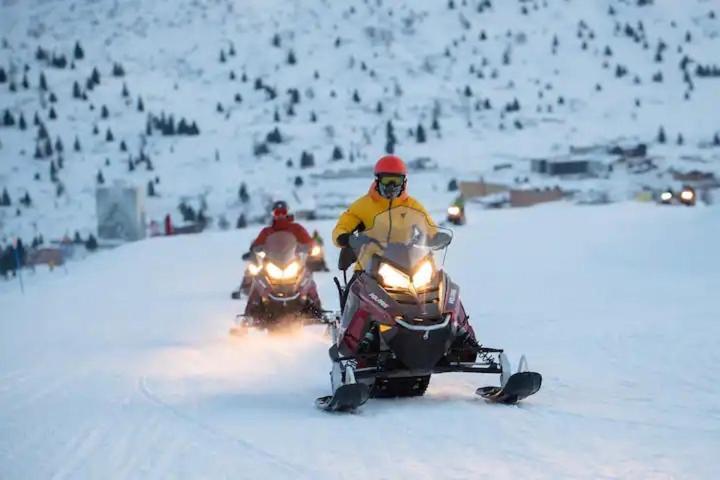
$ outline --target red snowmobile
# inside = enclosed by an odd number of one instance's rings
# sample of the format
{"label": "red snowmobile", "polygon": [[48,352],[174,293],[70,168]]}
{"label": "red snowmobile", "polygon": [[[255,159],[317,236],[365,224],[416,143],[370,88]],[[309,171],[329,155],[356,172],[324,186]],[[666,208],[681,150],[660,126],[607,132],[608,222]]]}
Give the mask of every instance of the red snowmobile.
{"label": "red snowmobile", "polygon": [[510,365],[502,349],[484,347],[478,343],[459,297],[459,288],[442,269],[439,252],[443,252],[453,238],[451,232],[430,224],[422,212],[403,206],[390,209],[376,216],[372,228],[350,237],[350,248],[341,253],[339,268],[344,271],[355,261],[361,269],[344,288],[336,281],[341,298],[341,312],[330,325],[334,343],[330,350],[332,395],[316,399],[316,405],[324,410],[337,411],[353,410],[372,397],[406,397],[423,395],[429,384],[432,374],[451,372],[469,372],[500,375],[500,385],[478,388],[476,393],[489,401],[512,404],[539,391],[542,379],[539,373],[527,371],[527,362],[521,357],[518,372],[512,374]]}
{"label": "red snowmobile", "polygon": [[262,246],[253,248],[247,271],[251,278],[248,290],[248,297],[245,313],[237,317],[237,325],[230,331],[235,334],[245,333],[249,328],[272,330],[305,323],[309,320],[320,321],[323,313],[315,282],[312,277],[312,272],[306,266],[307,252],[305,247],[299,244],[294,235],[286,231],[280,231],[270,235]]}

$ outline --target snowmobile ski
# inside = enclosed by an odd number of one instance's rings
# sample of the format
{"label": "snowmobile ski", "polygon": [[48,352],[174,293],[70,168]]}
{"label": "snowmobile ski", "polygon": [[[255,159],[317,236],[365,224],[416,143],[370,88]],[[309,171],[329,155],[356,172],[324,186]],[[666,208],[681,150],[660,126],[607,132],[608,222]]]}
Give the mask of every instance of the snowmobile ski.
{"label": "snowmobile ski", "polygon": [[522,371],[514,374],[510,376],[502,387],[491,386],[481,387],[476,390],[476,394],[493,403],[512,404],[516,404],[521,400],[535,393],[540,389],[542,382],[542,378],[541,374],[536,372]]}
{"label": "snowmobile ski", "polygon": [[370,396],[369,387],[362,383],[351,383],[353,384],[340,385],[333,395],[321,397],[316,399],[315,403],[318,408],[328,411],[335,411],[344,412],[354,410],[366,402]]}

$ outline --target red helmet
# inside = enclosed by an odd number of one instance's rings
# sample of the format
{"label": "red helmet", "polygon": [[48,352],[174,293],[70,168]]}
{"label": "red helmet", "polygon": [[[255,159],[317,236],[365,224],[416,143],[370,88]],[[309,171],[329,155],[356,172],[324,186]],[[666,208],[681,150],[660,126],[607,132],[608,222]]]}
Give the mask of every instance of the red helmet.
{"label": "red helmet", "polygon": [[282,201],[277,201],[273,204],[272,215],[274,220],[279,219],[284,219],[288,217],[288,207],[286,202]]}
{"label": "red helmet", "polygon": [[402,159],[394,155],[385,155],[378,160],[373,171],[375,175],[386,174],[403,175],[407,175],[407,168]]}
{"label": "red helmet", "polygon": [[383,197],[390,200],[400,197],[405,190],[407,183],[407,169],[405,164],[399,157],[392,155],[387,155],[380,158],[376,164],[374,170],[376,180],[375,185],[376,191]]}

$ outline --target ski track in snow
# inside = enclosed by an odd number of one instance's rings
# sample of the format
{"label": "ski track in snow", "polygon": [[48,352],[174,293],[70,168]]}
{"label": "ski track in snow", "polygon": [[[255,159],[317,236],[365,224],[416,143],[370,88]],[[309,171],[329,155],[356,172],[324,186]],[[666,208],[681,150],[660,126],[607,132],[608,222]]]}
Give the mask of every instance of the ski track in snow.
{"label": "ski track in snow", "polygon": [[[252,230],[150,240],[104,252],[68,266],[68,272],[28,274],[25,297],[12,282],[0,282],[0,299],[6,313],[0,321],[0,478],[401,478],[473,478],[491,471],[496,478],[717,478],[720,468],[715,454],[720,446],[719,363],[714,341],[718,337],[720,308],[713,286],[720,282],[720,266],[712,239],[720,235],[720,216],[714,208],[677,209],[625,204],[599,208],[552,206],[494,213],[469,206],[470,224],[458,229],[445,266],[457,283],[482,343],[506,348],[515,362],[525,352],[532,368],[544,373],[543,389],[519,407],[489,405],[473,394],[475,387],[496,382],[493,378],[463,374],[434,376],[425,398],[370,401],[354,415],[327,414],[313,407],[314,398],[329,391],[327,340],[322,327],[308,327],[296,334],[269,336],[258,333],[239,340],[226,334],[242,304],[227,297],[239,280],[242,262],[232,258],[249,240]],[[336,305],[336,293],[329,273],[316,276],[326,307]],[[312,223],[328,236],[332,222]],[[333,263],[337,250],[328,246],[328,260]]]}
{"label": "ski track in snow", "polygon": [[252,442],[229,435],[185,413],[158,397],[148,386],[146,377],[141,377],[138,383],[138,387],[143,395],[150,401],[160,407],[165,409],[173,415],[193,425],[197,428],[204,430],[216,437],[239,445],[262,459],[270,462],[274,465],[286,470],[296,478],[317,478],[317,471],[312,476],[305,466],[289,463],[268,451],[254,446]]}

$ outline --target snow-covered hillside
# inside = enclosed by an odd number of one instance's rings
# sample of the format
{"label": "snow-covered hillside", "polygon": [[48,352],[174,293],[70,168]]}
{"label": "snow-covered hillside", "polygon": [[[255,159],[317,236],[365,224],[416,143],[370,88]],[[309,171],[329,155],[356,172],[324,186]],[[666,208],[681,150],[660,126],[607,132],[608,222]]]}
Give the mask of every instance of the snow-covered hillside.
{"label": "snow-covered hillside", "polygon": [[[599,183],[622,199],[642,185],[667,185],[666,167],[718,170],[718,148],[711,147],[718,130],[718,78],[702,71],[713,72],[720,32],[717,4],[711,1],[549,0],[508,1],[486,0],[410,1],[249,0],[1,1],[0,106],[4,126],[0,126],[0,189],[7,189],[12,206],[0,208],[2,237],[43,235],[47,240],[80,230],[83,236],[95,231],[94,190],[100,176],[105,184],[120,180],[154,191],[147,204],[150,219],[160,220],[167,212],[177,218],[180,201],[207,206],[206,214],[218,220],[223,214],[232,225],[241,213],[255,217],[268,197],[282,197],[308,208],[336,210],[366,185],[366,180],[346,183],[355,170],[366,167],[389,146],[406,158],[431,157],[441,168],[411,180],[416,192],[445,191],[450,178],[491,177],[495,163],[512,164],[508,178],[528,176],[528,158],[567,153],[572,146],[646,142],[659,169],[640,176],[619,172]],[[189,129],[195,123],[198,135],[162,135],[177,131],[183,118]],[[237,191],[243,182],[249,187],[250,203],[240,203]],[[655,144],[661,126],[668,142]],[[316,177],[330,169],[334,180]],[[24,207],[20,201],[28,192],[31,204]]]}
{"label": "snow-covered hillside", "polygon": [[[506,348],[515,357],[526,352],[532,367],[544,373],[543,389],[519,407],[488,405],[473,394],[475,388],[493,380],[468,373],[433,377],[426,397],[404,400],[371,400],[357,414],[328,414],[315,409],[313,399],[329,390],[327,346],[322,329],[309,327],[298,336],[233,338],[226,335],[234,314],[242,307],[228,298],[242,267],[237,255],[249,239],[249,230],[157,239],[134,243],[69,266],[70,272],[27,276],[25,297],[14,284],[0,281],[0,479],[80,478],[483,478],[662,478],[713,479],[720,475],[720,406],[719,304],[720,264],[715,240],[720,237],[720,214],[713,208],[670,209],[624,204],[600,208],[552,206],[501,212],[471,210],[470,224],[458,230],[445,266],[458,283],[481,342]],[[316,276],[327,307],[338,304],[329,273]],[[328,235],[331,222],[312,224]]]}

